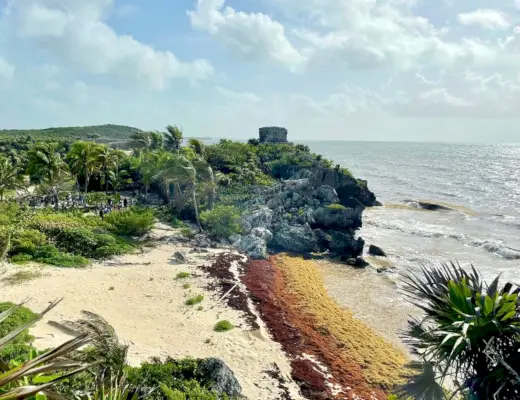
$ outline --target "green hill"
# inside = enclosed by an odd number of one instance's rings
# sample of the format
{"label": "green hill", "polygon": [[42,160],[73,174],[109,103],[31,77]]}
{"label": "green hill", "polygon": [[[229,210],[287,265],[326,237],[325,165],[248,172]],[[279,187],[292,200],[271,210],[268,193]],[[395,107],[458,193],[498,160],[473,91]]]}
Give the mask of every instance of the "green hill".
{"label": "green hill", "polygon": [[109,141],[127,140],[136,132],[140,131],[140,129],[119,125],[109,124],[105,125],[78,127],[60,127],[41,129],[0,130],[0,139],[13,139],[30,136],[36,140],[76,140],[80,139],[84,140]]}

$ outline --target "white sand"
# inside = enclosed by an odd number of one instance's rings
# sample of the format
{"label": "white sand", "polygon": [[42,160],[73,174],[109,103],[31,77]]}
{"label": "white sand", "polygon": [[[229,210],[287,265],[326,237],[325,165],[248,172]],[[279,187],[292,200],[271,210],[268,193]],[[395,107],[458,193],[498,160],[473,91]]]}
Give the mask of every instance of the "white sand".
{"label": "white sand", "polygon": [[[263,325],[260,330],[252,331],[245,323],[241,313],[222,305],[210,309],[216,302],[218,295],[203,289],[209,281],[196,266],[212,261],[202,261],[208,254],[195,254],[200,261],[190,265],[180,265],[170,260],[173,252],[183,248],[173,244],[163,244],[142,253],[118,257],[116,261],[138,264],[127,266],[110,266],[98,264],[86,269],[61,269],[45,267],[45,276],[14,286],[7,286],[2,282],[0,300],[18,302],[28,297],[33,298],[27,305],[35,311],[42,311],[50,301],[63,297],[63,301],[30,331],[37,337],[35,345],[40,348],[58,345],[69,338],[66,334],[50,325],[47,321],[75,320],[81,318],[80,311],[85,310],[99,314],[113,326],[122,341],[130,344],[129,363],[135,365],[154,356],[176,358],[190,356],[196,358],[216,357],[222,359],[233,371],[243,389],[243,394],[251,399],[280,399],[276,381],[265,374],[271,364],[276,362],[286,379],[290,380],[290,365],[279,345],[270,339]],[[237,328],[221,334],[213,331],[215,323],[224,319],[231,321]],[[204,294],[203,311],[197,311],[198,304],[192,307],[184,305],[185,299],[199,294]],[[176,274],[185,271],[197,276],[179,280],[175,279]],[[289,385],[293,399],[300,399],[296,386],[292,381]],[[186,290],[181,287],[188,282],[192,287]],[[165,236],[164,228],[158,235]]]}

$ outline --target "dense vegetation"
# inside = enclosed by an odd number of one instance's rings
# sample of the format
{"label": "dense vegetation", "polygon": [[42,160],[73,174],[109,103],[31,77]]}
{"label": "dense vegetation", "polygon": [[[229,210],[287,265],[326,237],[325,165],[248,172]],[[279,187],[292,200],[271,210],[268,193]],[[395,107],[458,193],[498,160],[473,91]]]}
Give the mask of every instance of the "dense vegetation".
{"label": "dense vegetation", "polygon": [[130,139],[135,133],[141,130],[131,127],[119,125],[108,124],[104,125],[79,127],[60,127],[41,129],[0,130],[0,143],[6,140],[18,140],[29,136],[31,140],[60,141],[67,141],[91,139],[117,140]]}

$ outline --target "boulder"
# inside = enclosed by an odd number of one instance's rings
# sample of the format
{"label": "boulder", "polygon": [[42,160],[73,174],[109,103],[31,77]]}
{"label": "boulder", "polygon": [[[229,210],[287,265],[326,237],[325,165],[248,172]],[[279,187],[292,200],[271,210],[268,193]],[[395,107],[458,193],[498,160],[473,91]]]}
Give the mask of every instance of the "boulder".
{"label": "boulder", "polygon": [[305,223],[311,224],[311,225],[315,223],[314,216],[314,209],[310,206],[304,206],[298,210],[298,219],[301,224],[307,224]]}
{"label": "boulder", "polygon": [[308,224],[304,225],[282,225],[280,229],[274,234],[274,244],[283,249],[290,251],[301,253],[312,252],[318,250],[318,241],[316,236]]}
{"label": "boulder", "polygon": [[272,232],[269,229],[261,227],[256,227],[258,228],[253,228],[251,232],[251,235],[258,237],[268,243],[272,240],[273,236]]}
{"label": "boulder", "polygon": [[228,238],[231,243],[231,244],[235,244],[237,242],[241,239],[241,235],[237,234],[234,234],[232,235]]}
{"label": "boulder", "polygon": [[326,242],[326,246],[330,251],[335,253],[345,259],[354,258],[362,254],[363,249],[364,245],[364,240],[361,238],[355,238],[353,234],[336,231],[325,231],[328,236],[328,241]]}
{"label": "boulder", "polygon": [[348,258],[347,260],[347,264],[358,268],[365,268],[370,265],[361,257],[358,257],[354,258]]}
{"label": "boulder", "polygon": [[175,251],[172,256],[175,261],[180,264],[188,264],[190,261],[188,257],[185,252],[181,251]]}
{"label": "boulder", "polygon": [[226,394],[229,398],[241,397],[242,393],[242,389],[232,370],[221,360],[216,358],[209,358],[200,361],[198,367],[198,375],[201,375],[204,381],[210,382],[210,388],[215,391],[220,395]]}
{"label": "boulder", "polygon": [[284,203],[285,196],[283,193],[279,193],[267,201],[267,207],[268,207],[273,210],[283,207]]}
{"label": "boulder", "polygon": [[299,189],[308,187],[311,181],[307,178],[301,178],[303,179],[299,179],[287,180],[283,181],[284,190],[287,191],[287,190],[292,191],[296,191]]}
{"label": "boulder", "polygon": [[273,211],[267,207],[262,207],[258,209],[245,214],[241,217],[240,224],[245,234],[249,234],[253,228],[261,227],[268,228],[271,224],[273,215]]}
{"label": "boulder", "polygon": [[234,244],[234,246],[245,253],[253,259],[268,259],[267,248],[266,241],[259,237],[252,235],[243,236],[239,241]]}
{"label": "boulder", "polygon": [[329,204],[338,203],[341,201],[340,200],[337,193],[335,189],[328,185],[323,185],[319,187],[315,190],[314,196],[323,204]]}
{"label": "boulder", "polygon": [[386,257],[386,253],[379,247],[371,244],[369,247],[368,252],[370,255],[377,256]]}
{"label": "boulder", "polygon": [[333,228],[340,229],[344,229],[357,228],[361,226],[361,221],[362,209],[354,209],[345,207],[339,204],[332,204],[316,209],[313,215],[315,222],[312,226],[319,228],[329,229]]}

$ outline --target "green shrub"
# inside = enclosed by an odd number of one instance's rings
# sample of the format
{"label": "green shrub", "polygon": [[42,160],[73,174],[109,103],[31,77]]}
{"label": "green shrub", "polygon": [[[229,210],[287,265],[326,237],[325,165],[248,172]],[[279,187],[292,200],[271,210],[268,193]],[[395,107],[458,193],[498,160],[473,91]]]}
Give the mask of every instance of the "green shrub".
{"label": "green shrub", "polygon": [[48,236],[52,238],[60,234],[64,229],[80,227],[84,226],[84,223],[81,218],[71,213],[58,213],[45,210],[38,213],[30,218],[27,222],[27,227],[37,230],[44,233]]}
{"label": "green shrub", "polygon": [[200,303],[204,300],[204,296],[202,295],[198,295],[196,296],[195,296],[186,300],[185,304],[191,306]]}
{"label": "green shrub", "polygon": [[[25,361],[33,348],[31,345],[34,337],[30,335],[27,329],[0,350],[0,359],[4,361]],[[3,337],[16,328],[30,321],[35,318],[36,314],[26,307],[20,307],[10,316],[0,323],[0,337]],[[5,311],[13,306],[14,304],[10,302],[0,303],[0,312]]]}
{"label": "green shrub", "polygon": [[184,279],[190,277],[190,274],[187,272],[180,272],[176,275],[176,279]]}
{"label": "green shrub", "polygon": [[219,238],[227,238],[231,235],[241,233],[241,227],[239,223],[240,217],[240,213],[238,209],[232,206],[219,205],[212,210],[201,213],[200,218],[203,225],[212,236]]}
{"label": "green shrub", "polygon": [[183,285],[183,289],[188,289],[192,286],[190,284],[186,283],[184,284]]}
{"label": "green shrub", "polygon": [[56,236],[55,243],[56,247],[73,254],[77,254],[85,256],[91,256],[97,246],[95,235],[91,230],[83,227],[76,227],[72,228],[64,228],[60,234]]}
{"label": "green shrub", "polygon": [[132,250],[133,246],[129,244],[122,239],[118,238],[108,234],[96,234],[95,238],[97,242],[97,246],[93,254],[93,258],[103,258],[108,257],[114,255],[118,255],[123,254]]}
{"label": "green shrub", "polygon": [[148,398],[152,400],[175,399],[190,400],[194,399],[199,400],[229,400],[229,397],[224,394],[219,396],[211,390],[209,386],[213,383],[210,377],[203,376],[199,370],[199,360],[189,358],[176,360],[170,358],[163,362],[157,359],[152,359],[151,362],[145,362],[139,367],[127,367],[127,382],[134,386],[143,387],[154,389]]}
{"label": "green shrub", "polygon": [[63,267],[84,267],[88,265],[89,261],[86,257],[78,256],[60,252],[54,245],[49,244],[37,248],[33,256],[33,260],[39,262],[56,266]]}
{"label": "green shrub", "polygon": [[70,253],[86,257],[97,258],[101,258],[109,256],[123,254],[133,248],[123,240],[106,233],[96,233],[86,228],[68,228],[63,230],[61,234],[56,237],[56,246]]}
{"label": "green shrub", "polygon": [[113,211],[105,216],[105,221],[109,223],[114,227],[114,231],[121,235],[128,236],[142,236],[147,233],[152,229],[154,221],[154,215],[152,210],[134,207],[130,209],[122,211]]}
{"label": "green shrub", "polygon": [[19,254],[15,254],[15,255],[10,257],[10,262],[16,264],[25,264],[29,262],[33,259],[32,255],[28,254],[20,253]]}
{"label": "green shrub", "polygon": [[214,331],[219,332],[224,332],[232,330],[234,327],[234,325],[230,322],[226,320],[218,321],[214,328]]}
{"label": "green shrub", "polygon": [[30,255],[34,253],[37,247],[45,245],[47,242],[47,238],[45,234],[35,229],[22,229],[13,233],[10,254],[15,255],[19,253],[24,253]]}

